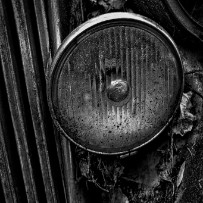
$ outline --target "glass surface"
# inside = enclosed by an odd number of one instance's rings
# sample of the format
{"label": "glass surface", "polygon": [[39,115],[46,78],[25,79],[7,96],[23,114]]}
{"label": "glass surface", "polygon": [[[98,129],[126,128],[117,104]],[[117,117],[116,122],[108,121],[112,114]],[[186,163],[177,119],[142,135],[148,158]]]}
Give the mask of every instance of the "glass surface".
{"label": "glass surface", "polygon": [[[180,92],[181,86],[181,76],[178,69],[180,64],[177,64],[176,57],[167,44],[165,39],[161,39],[151,32],[143,29],[129,26],[117,26],[104,29],[88,35],[82,40],[60,64],[63,67],[55,80],[56,88],[54,97],[58,97],[53,105],[58,107],[56,110],[60,124],[71,139],[83,146],[96,151],[111,152],[118,152],[139,146],[150,139],[164,127],[173,114],[176,107]],[[120,98],[113,99],[107,94],[113,83],[112,81],[125,81],[120,85],[127,86],[123,89],[127,89]]]}

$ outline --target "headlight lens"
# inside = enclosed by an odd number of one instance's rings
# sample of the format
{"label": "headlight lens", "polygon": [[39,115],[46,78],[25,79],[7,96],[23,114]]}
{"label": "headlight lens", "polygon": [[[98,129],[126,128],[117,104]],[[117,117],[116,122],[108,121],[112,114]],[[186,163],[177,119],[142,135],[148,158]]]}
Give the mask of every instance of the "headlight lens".
{"label": "headlight lens", "polygon": [[179,103],[182,92],[183,84],[183,73],[180,59],[176,48],[173,42],[170,38],[160,27],[140,16],[134,14],[118,13],[111,13],[97,18],[83,25],[68,37],[60,49],[52,65],[52,69],[50,87],[50,95],[52,109],[56,123],[64,133],[67,136],[74,142],[82,147],[94,152],[108,154],[115,154],[124,153],[131,150],[134,150],[148,142],[160,133],[170,120]]}

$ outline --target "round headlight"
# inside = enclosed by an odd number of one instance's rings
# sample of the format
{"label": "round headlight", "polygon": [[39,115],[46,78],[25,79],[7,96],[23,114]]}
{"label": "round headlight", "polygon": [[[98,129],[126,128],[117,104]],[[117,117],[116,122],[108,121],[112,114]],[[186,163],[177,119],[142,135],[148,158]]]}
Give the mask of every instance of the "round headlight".
{"label": "round headlight", "polygon": [[171,119],[179,104],[183,88],[183,71],[181,62],[178,51],[172,40],[162,28],[153,22],[139,15],[124,13],[109,13],[90,20],[83,24],[71,33],[63,42],[55,56],[52,63],[49,77],[48,94],[50,109],[55,123],[65,136],[78,145],[93,152],[107,154],[122,154],[136,149],[146,144],[158,135],[164,129]]}

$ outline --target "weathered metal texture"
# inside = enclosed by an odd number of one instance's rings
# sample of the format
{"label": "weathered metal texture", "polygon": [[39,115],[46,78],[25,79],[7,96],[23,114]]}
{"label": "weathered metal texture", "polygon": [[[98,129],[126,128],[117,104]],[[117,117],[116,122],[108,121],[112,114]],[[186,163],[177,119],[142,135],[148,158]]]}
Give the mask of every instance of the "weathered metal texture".
{"label": "weathered metal texture", "polygon": [[25,5],[23,1],[12,1],[12,3],[17,30],[20,45],[20,49],[22,58],[22,62],[28,98],[30,106],[30,110],[32,118],[33,127],[36,141],[38,153],[39,153],[39,158],[44,184],[45,189],[46,197],[49,202],[56,202],[56,198],[51,173],[47,149],[46,142],[45,122],[43,114],[43,97],[40,88],[40,80],[39,69],[40,67],[36,58],[36,54],[35,45],[32,41],[33,30],[31,30],[28,19],[29,17],[28,15],[26,19],[26,13],[27,13]]}
{"label": "weathered metal texture", "polygon": [[10,0],[8,1],[0,0],[0,48],[1,66],[0,73],[2,73],[0,84],[4,94],[1,94],[0,107],[0,149],[1,153],[0,160],[1,166],[0,171],[1,179],[0,192],[3,194],[0,198],[1,202],[75,202],[85,202],[84,197],[75,179],[73,159],[71,146],[68,140],[53,129],[50,115],[48,109],[46,97],[46,75],[48,66],[47,64],[52,58],[63,39],[60,34],[62,30],[60,21],[63,15],[59,15],[59,10],[65,5],[65,1],[57,1],[55,0],[46,2],[42,0],[33,0],[28,2],[21,0]]}
{"label": "weathered metal texture", "polygon": [[8,26],[7,28],[8,23],[8,19],[6,19],[3,6],[1,2],[1,41],[1,60],[4,77],[8,99],[9,106],[11,114],[16,141],[21,164],[21,168],[22,170],[24,183],[27,196],[27,199],[31,201],[38,201],[35,182],[33,178],[33,172],[30,159],[26,133],[27,133],[27,128],[25,123],[25,119],[23,109],[23,105],[20,90],[19,78],[17,79],[15,74],[18,68],[14,58],[14,54],[10,45],[9,39]]}
{"label": "weathered metal texture", "polygon": [[[81,189],[80,189],[78,184],[76,181],[75,176],[74,159],[73,152],[71,144],[67,138],[66,138],[62,135],[56,130],[55,131],[55,135],[57,146],[58,158],[60,162],[60,168],[62,176],[63,181],[63,185],[66,199],[66,202],[75,203],[81,203],[86,202]],[[61,25],[63,14],[59,15],[60,3],[61,2],[57,0],[48,1],[49,19],[50,34],[52,51],[52,56],[53,58],[55,54],[65,36],[63,36],[62,31],[62,23]],[[46,76],[47,75],[49,75],[50,67],[48,67]],[[68,25],[68,20],[67,22],[67,27]]]}
{"label": "weathered metal texture", "polygon": [[[6,139],[5,137],[9,136],[7,129],[6,122],[5,124],[5,119],[3,119],[3,117],[5,118],[5,116],[3,112],[3,108],[2,101],[3,96],[1,90],[0,91],[0,116],[1,114],[0,121],[0,173],[1,183],[3,191],[4,197],[5,202],[9,203],[12,202],[17,202],[16,192],[15,189],[14,182],[13,178],[11,174],[11,167],[9,163],[8,156],[7,148],[6,143]],[[3,197],[0,197],[0,200],[2,201]]]}
{"label": "weathered metal texture", "polygon": [[45,87],[46,86],[45,79],[46,66],[49,55],[50,55],[49,36],[44,1],[40,0],[38,1],[34,0],[28,2],[20,0],[6,1],[0,0],[0,51],[1,65],[0,73],[2,73],[1,88],[4,93],[3,97],[1,93],[0,124],[0,135],[1,165],[0,171],[1,177],[1,187],[4,194],[4,200],[7,202],[65,202],[62,181],[62,175],[60,174],[59,163],[56,152],[56,145],[51,121],[47,105]]}
{"label": "weathered metal texture", "polygon": [[33,0],[34,4],[35,17],[38,31],[39,38],[39,42],[42,58],[44,70],[45,74],[46,72],[47,62],[50,52],[50,46],[49,39],[48,26],[47,17],[46,19],[45,5],[43,0]]}
{"label": "weathered metal texture", "polygon": [[134,10],[134,12],[144,15],[154,20],[165,28],[175,39],[185,43],[186,42],[192,45],[203,41],[203,32],[202,28],[194,23],[189,16],[187,16],[179,2],[180,1],[174,0],[134,0],[129,2],[130,6],[130,8]]}
{"label": "weathered metal texture", "polygon": [[53,1],[49,1],[48,4],[49,21],[50,27],[50,34],[52,49],[52,54],[53,56],[60,45],[62,40],[61,37],[61,26],[59,14],[59,1],[57,0],[51,0]]}

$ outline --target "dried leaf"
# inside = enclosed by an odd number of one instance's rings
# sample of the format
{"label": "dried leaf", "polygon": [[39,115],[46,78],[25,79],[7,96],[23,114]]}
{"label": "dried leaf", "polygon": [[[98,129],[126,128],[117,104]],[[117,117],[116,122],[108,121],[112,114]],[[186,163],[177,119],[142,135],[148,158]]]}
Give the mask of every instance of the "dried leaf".
{"label": "dried leaf", "polygon": [[106,11],[113,10],[118,10],[123,8],[126,1],[127,0],[98,0],[98,4],[102,6],[103,6]]}
{"label": "dried leaf", "polygon": [[183,94],[180,106],[181,114],[181,119],[185,119],[194,120],[195,118],[195,117],[191,112],[190,114],[190,110],[192,106],[191,100],[192,94],[192,92],[190,91],[187,93],[183,93]]}
{"label": "dried leaf", "polygon": [[190,91],[187,93],[185,93],[183,94],[180,106],[180,112],[181,110],[180,117],[178,119],[177,123],[173,128],[173,132],[174,134],[178,134],[182,136],[183,136],[187,133],[191,131],[192,131],[193,127],[193,123],[196,119],[196,116],[191,113],[190,111],[192,107],[191,99],[192,95],[192,92]]}
{"label": "dried leaf", "polygon": [[185,167],[185,160],[181,166],[180,170],[177,177],[177,187],[179,187],[182,181],[184,175]]}
{"label": "dried leaf", "polygon": [[167,170],[161,171],[159,175],[161,179],[167,181],[171,182],[170,173],[170,169],[165,169]]}
{"label": "dried leaf", "polygon": [[183,136],[187,133],[192,131],[193,127],[193,122],[188,120],[179,120],[176,125],[176,126],[173,127],[173,132],[174,134],[178,134],[182,136]]}
{"label": "dried leaf", "polygon": [[111,191],[115,186],[119,178],[123,173],[125,167],[121,164],[120,159],[113,158],[109,157],[105,157],[90,153],[85,151],[81,149],[77,149],[76,152],[77,162],[81,175],[81,176],[86,178],[88,182],[92,182],[93,183],[99,188],[104,191]]}
{"label": "dried leaf", "polygon": [[90,171],[90,166],[86,161],[82,160],[79,162],[80,172],[81,170],[81,175],[87,178],[89,177]]}

